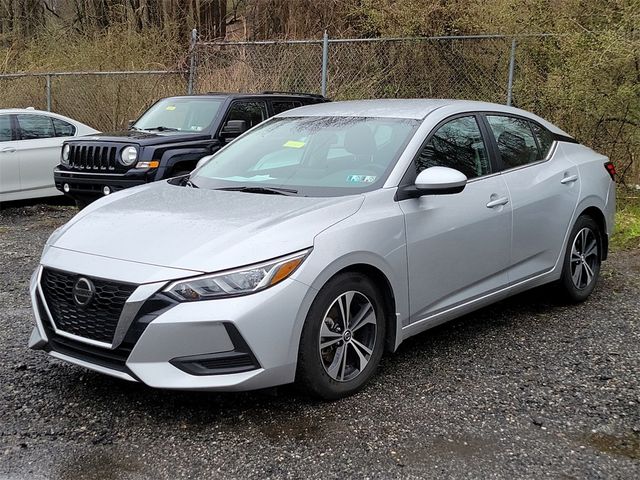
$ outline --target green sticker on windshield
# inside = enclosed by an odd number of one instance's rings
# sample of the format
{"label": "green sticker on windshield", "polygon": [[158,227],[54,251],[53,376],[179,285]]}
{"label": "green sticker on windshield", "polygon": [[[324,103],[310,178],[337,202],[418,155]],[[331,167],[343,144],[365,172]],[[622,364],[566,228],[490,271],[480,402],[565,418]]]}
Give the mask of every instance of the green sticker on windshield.
{"label": "green sticker on windshield", "polygon": [[304,147],[305,143],[306,142],[289,140],[283,144],[283,147],[296,148],[300,148]]}
{"label": "green sticker on windshield", "polygon": [[171,111],[175,110],[176,108],[176,106],[174,105],[170,105],[166,107],[166,110]]}

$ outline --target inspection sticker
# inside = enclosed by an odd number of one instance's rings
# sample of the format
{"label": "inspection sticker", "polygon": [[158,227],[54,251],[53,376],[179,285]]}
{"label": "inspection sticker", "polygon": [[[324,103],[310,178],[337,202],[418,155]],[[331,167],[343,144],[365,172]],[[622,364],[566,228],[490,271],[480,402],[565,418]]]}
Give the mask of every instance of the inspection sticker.
{"label": "inspection sticker", "polygon": [[170,105],[166,107],[166,110],[171,111],[175,110],[176,108],[176,106],[174,105]]}
{"label": "inspection sticker", "polygon": [[349,175],[347,178],[347,182],[352,183],[374,183],[377,177],[376,176],[362,175]]}
{"label": "inspection sticker", "polygon": [[296,148],[300,148],[304,147],[305,143],[306,142],[290,140],[283,144],[283,147]]}

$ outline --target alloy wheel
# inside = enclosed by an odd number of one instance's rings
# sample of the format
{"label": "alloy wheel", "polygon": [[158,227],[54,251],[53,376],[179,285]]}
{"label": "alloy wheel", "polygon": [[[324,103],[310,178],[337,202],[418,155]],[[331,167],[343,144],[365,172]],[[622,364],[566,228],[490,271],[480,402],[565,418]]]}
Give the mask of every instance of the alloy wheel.
{"label": "alloy wheel", "polygon": [[369,299],[361,293],[356,291],[348,291],[336,298],[327,311],[322,321],[319,337],[319,349],[323,366],[326,372],[332,379],[343,382],[351,381],[363,372],[371,358],[375,347],[377,331],[377,321],[374,307]]}
{"label": "alloy wheel", "polygon": [[583,289],[589,286],[595,279],[595,272],[599,262],[598,245],[595,233],[589,228],[585,227],[580,230],[575,237],[572,245],[570,262],[571,268],[571,275],[574,286],[579,289]]}

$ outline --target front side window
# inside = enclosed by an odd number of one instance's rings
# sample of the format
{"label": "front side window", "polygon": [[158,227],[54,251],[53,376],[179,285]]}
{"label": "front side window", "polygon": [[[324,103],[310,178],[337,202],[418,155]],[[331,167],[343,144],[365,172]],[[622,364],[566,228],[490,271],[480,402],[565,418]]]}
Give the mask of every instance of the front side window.
{"label": "front side window", "polygon": [[438,166],[453,168],[463,173],[470,179],[490,173],[490,163],[485,144],[475,116],[467,116],[454,119],[438,128],[421,152],[416,161],[416,174],[429,167]]}
{"label": "front side window", "polygon": [[220,151],[191,177],[192,184],[206,188],[277,187],[293,190],[295,195],[325,196],[337,196],[365,192],[381,187],[419,124],[416,120],[358,117],[287,117],[270,119],[248,134],[239,138]]}
{"label": "front side window", "polygon": [[209,130],[223,102],[222,98],[192,97],[176,97],[161,100],[148,109],[132,127],[137,130],[154,131],[176,131],[190,133],[196,133]]}
{"label": "front side window", "polygon": [[56,118],[52,118],[54,128],[56,137],[65,137],[74,136],[76,130],[75,126],[69,123],[62,120]]}
{"label": "front side window", "polygon": [[246,128],[249,129],[259,124],[267,118],[266,102],[242,102],[236,102],[231,105],[227,118],[225,122],[232,120],[242,120],[246,122]]}
{"label": "front side window", "polygon": [[19,127],[20,139],[22,140],[41,139],[55,137],[55,133],[52,122],[50,117],[42,115],[26,114],[19,114],[16,116]]}
{"label": "front side window", "polygon": [[506,169],[522,166],[537,161],[541,159],[539,152],[528,121],[520,118],[495,115],[488,115],[487,118],[490,128],[496,140],[497,145],[503,164]]}
{"label": "front side window", "polygon": [[4,141],[8,141],[12,140],[11,117],[8,115],[0,115],[0,142]]}

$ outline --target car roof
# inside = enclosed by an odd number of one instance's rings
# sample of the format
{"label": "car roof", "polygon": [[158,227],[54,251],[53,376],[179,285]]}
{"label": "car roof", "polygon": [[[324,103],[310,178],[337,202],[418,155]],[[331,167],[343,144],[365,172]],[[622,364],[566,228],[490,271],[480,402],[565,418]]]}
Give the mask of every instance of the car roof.
{"label": "car roof", "polygon": [[179,95],[167,97],[165,98],[200,98],[204,97],[221,98],[280,98],[296,98],[313,99],[323,101],[329,100],[326,98],[319,94],[307,93],[285,92],[273,92],[251,93],[237,93],[215,92],[207,92],[209,93],[204,93],[188,95]]}
{"label": "car roof", "polygon": [[286,111],[276,116],[281,117],[318,116],[348,116],[392,118],[423,120],[434,111],[446,107],[448,115],[453,115],[457,113],[476,112],[493,112],[520,115],[534,120],[554,132],[566,135],[563,131],[556,126],[532,113],[514,107],[488,102],[466,100],[444,99],[371,99],[367,100],[338,101],[309,105]]}
{"label": "car roof", "polygon": [[45,111],[34,109],[36,108],[30,107],[26,107],[28,108],[14,108],[0,109],[0,113],[6,114],[25,113],[51,114],[53,113]]}

